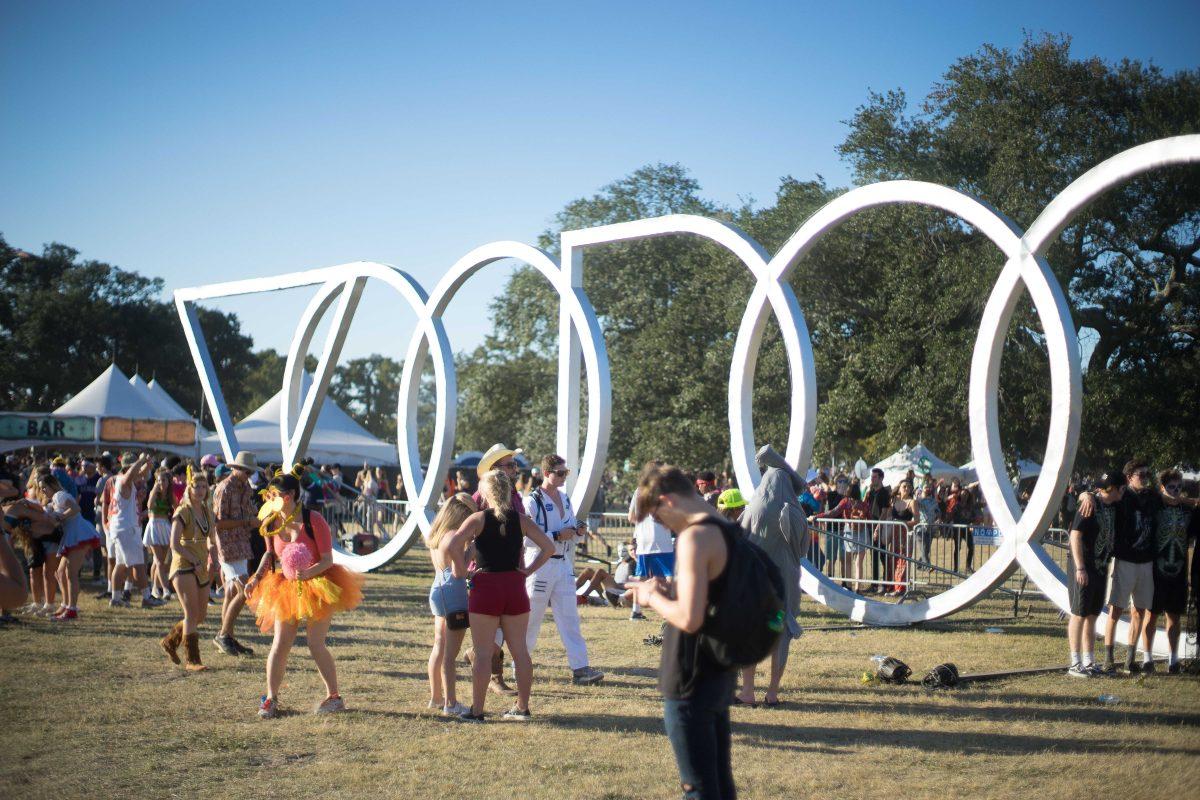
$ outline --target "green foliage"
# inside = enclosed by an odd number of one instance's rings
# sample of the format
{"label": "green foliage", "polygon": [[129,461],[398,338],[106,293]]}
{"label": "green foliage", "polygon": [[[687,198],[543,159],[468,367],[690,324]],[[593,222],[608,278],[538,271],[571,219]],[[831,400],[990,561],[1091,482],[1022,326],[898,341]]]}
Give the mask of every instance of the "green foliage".
{"label": "green foliage", "polygon": [[[966,408],[969,365],[981,313],[1003,261],[992,243],[959,220],[929,209],[894,206],[863,212],[821,240],[796,268],[791,279],[809,324],[816,356],[819,400],[816,459],[876,458],[917,439],[958,464],[971,456]],[[1200,72],[1167,75],[1143,64],[1072,60],[1066,39],[1030,39],[1016,52],[988,46],[954,63],[915,114],[901,91],[873,94],[853,118],[841,150],[862,182],[901,178],[935,181],[981,196],[1025,227],[1065,185],[1092,166],[1131,145],[1200,128]],[[1065,232],[1048,256],[1073,301],[1077,323],[1097,330],[1100,338],[1086,376],[1085,419],[1079,466],[1086,469],[1119,455],[1140,453],[1160,463],[1195,462],[1197,453],[1180,432],[1196,426],[1200,371],[1196,353],[1200,188],[1195,168],[1163,170],[1110,192]],[[752,283],[743,266],[707,242],[674,237],[591,248],[586,256],[585,288],[600,315],[612,365],[614,404],[610,462],[615,466],[659,457],[694,466],[727,465],[727,383],[734,336]],[[503,439],[540,451],[553,445],[557,299],[535,271],[517,271],[492,309],[495,331],[482,348],[460,361],[460,448]],[[783,178],[772,206],[728,209],[703,199],[698,183],[679,165],[650,165],[563,209],[540,244],[553,250],[559,231],[669,213],[695,213],[736,222],[773,252],[816,210],[839,193],[822,182]],[[1027,298],[1018,306],[1005,347],[1000,398],[1002,432],[1009,458],[1042,456],[1049,415],[1048,367],[1039,323]],[[757,366],[754,396],[757,441],[783,445],[791,387],[786,358],[772,319]]]}
{"label": "green foliage", "polygon": [[[155,378],[184,408],[196,413],[201,405],[200,387],[174,306],[160,300],[163,282],[96,261],[81,261],[76,250],[59,244],[46,245],[40,257],[16,249],[0,238],[0,408],[25,411],[48,411],[61,404],[114,361],[126,372]],[[237,317],[202,308],[199,317],[232,411],[242,411],[248,399],[245,379],[254,365],[250,338],[241,333]]]}

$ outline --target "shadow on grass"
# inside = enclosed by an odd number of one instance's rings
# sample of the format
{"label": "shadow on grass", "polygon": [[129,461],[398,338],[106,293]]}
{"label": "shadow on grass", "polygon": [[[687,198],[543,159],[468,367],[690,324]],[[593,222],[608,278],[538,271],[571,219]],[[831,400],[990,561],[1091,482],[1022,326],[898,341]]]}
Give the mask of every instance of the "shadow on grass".
{"label": "shadow on grass", "polygon": [[[1173,748],[1151,743],[1130,742],[1126,737],[1118,740],[1076,740],[984,732],[955,731],[952,735],[938,730],[896,728],[885,731],[759,723],[734,720],[732,726],[735,737],[753,739],[755,745],[792,751],[842,754],[862,746],[891,746],[920,749],[930,753],[1024,755],[1051,752],[1079,754],[1166,753],[1192,756],[1200,754],[1200,748]],[[665,735],[662,720],[657,718],[608,715],[601,718],[555,715],[539,719],[540,724],[580,731],[594,730]]]}

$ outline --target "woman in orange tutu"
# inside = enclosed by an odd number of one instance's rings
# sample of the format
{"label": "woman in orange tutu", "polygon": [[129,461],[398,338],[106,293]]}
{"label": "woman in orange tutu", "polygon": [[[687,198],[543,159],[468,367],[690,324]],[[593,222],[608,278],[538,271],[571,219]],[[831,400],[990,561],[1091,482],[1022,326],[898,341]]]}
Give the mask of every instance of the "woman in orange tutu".
{"label": "woman in orange tutu", "polygon": [[277,697],[286,667],[287,658],[302,621],[306,624],[308,646],[327,691],[327,696],[314,710],[320,714],[343,711],[346,707],[339,694],[334,660],[325,643],[333,612],[353,609],[361,602],[363,577],[333,563],[331,530],[321,513],[300,507],[300,481],[294,474],[280,474],[269,483],[260,515],[260,530],[269,545],[257,570],[246,585],[250,606],[256,610],[258,626],[265,633],[273,628],[274,638],[267,662],[267,693],[261,700],[259,716],[265,719],[274,718],[279,713]]}

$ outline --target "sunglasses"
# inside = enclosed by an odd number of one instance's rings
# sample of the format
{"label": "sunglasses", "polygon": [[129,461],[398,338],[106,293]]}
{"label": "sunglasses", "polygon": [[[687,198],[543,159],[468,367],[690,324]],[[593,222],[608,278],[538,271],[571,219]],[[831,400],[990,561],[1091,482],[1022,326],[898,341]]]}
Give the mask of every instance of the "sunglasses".
{"label": "sunglasses", "polygon": [[497,468],[505,469],[512,468],[517,466],[515,462],[510,460],[506,462],[499,462],[494,465]]}
{"label": "sunglasses", "polygon": [[560,468],[562,469],[553,470],[549,473],[558,477],[566,477],[570,472],[570,468]]}
{"label": "sunglasses", "polygon": [[1181,484],[1174,483],[1163,486],[1168,491],[1174,492],[1181,491],[1182,487]]}

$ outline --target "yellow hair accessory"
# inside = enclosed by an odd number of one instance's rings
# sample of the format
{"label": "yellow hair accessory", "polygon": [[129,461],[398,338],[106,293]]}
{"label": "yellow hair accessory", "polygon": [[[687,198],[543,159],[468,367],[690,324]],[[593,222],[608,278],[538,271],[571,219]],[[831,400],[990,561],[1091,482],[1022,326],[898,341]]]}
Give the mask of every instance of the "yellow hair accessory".
{"label": "yellow hair accessory", "polygon": [[291,514],[285,516],[283,512],[284,498],[273,486],[263,491],[264,501],[258,512],[260,523],[259,533],[265,538],[270,536],[277,535],[290,525],[296,518],[297,508],[293,508]]}
{"label": "yellow hair accessory", "polygon": [[186,482],[188,486],[193,486],[195,474],[192,467],[190,463],[186,467]]}

